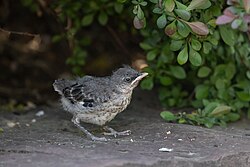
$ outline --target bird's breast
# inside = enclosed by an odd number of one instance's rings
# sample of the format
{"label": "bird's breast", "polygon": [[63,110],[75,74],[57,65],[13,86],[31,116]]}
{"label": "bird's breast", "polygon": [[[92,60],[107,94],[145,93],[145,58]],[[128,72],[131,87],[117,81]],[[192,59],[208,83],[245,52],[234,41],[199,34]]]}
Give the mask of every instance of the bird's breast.
{"label": "bird's breast", "polygon": [[123,96],[117,97],[113,100],[107,103],[103,103],[103,104],[95,108],[96,109],[90,112],[84,111],[86,112],[79,112],[77,115],[83,122],[90,123],[98,125],[102,125],[101,126],[112,120],[117,114],[121,112],[127,107],[130,102],[131,98],[130,94],[129,96]]}
{"label": "bird's breast", "polygon": [[119,108],[120,111],[119,112],[123,111],[129,104],[131,100],[131,94],[126,94],[128,95],[123,95],[117,96],[113,102],[114,107]]}

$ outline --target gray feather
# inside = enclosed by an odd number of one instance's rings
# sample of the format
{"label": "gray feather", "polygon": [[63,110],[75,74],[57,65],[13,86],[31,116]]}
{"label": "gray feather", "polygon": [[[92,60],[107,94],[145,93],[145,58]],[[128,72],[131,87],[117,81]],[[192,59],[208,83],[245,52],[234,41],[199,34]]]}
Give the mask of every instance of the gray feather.
{"label": "gray feather", "polygon": [[[123,67],[117,70],[110,76],[103,77],[99,77],[85,76],[81,78],[77,78],[74,80],[59,79],[55,81],[53,85],[55,90],[62,96],[62,103],[65,109],[70,111],[81,112],[96,112],[102,110],[110,110],[113,108],[120,108],[116,111],[123,109],[129,103],[133,88],[130,83],[137,77],[140,73],[136,71],[128,66]],[[125,80],[129,77],[129,81]]]}

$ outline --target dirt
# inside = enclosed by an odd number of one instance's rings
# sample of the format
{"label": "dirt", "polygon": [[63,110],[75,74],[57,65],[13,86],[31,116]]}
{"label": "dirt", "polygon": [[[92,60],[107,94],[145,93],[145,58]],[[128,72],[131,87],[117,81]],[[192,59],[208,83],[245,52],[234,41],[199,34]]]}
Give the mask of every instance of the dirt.
{"label": "dirt", "polygon": [[[133,133],[129,136],[117,137],[118,138],[110,137],[108,142],[95,142],[90,140],[76,128],[71,124],[71,115],[63,111],[59,105],[38,107],[31,111],[18,115],[12,113],[0,112],[0,126],[4,131],[0,133],[0,166],[6,167],[17,166],[23,167],[36,166],[72,166],[76,167],[80,166],[93,167],[98,166],[135,167],[154,166],[159,167],[163,166],[180,167],[200,167],[204,166],[209,167],[217,166],[219,167],[250,166],[250,130],[248,121],[242,121],[236,124],[233,124],[226,128],[217,127],[210,129],[195,126],[167,123],[160,118],[159,114],[162,110],[160,106],[155,93],[146,91],[136,90],[131,105],[113,121],[109,125],[115,129],[121,131],[130,129]],[[102,136],[102,131],[100,127],[89,125],[84,126],[98,136]],[[44,115],[36,116],[38,111],[44,111]]]}

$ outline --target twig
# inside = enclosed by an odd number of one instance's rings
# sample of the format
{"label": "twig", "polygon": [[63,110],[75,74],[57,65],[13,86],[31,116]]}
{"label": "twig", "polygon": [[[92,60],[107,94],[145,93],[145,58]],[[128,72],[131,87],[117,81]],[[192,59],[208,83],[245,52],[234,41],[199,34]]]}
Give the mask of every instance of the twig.
{"label": "twig", "polygon": [[39,34],[33,34],[25,32],[11,31],[0,28],[0,32],[1,31],[5,33],[8,33],[8,35],[13,34],[21,35],[25,36],[29,36],[34,37],[39,36]]}
{"label": "twig", "polygon": [[188,97],[188,99],[186,100],[191,101],[195,94],[195,88]]}
{"label": "twig", "polygon": [[67,17],[67,27],[66,25],[65,30],[68,30],[66,31],[70,30],[71,26],[72,28],[72,22],[71,18]]}
{"label": "twig", "polygon": [[[46,13],[54,18],[58,26],[60,32],[64,34],[67,34],[67,29],[65,29],[65,27],[64,27],[59,18],[56,12],[47,5],[45,1],[44,3],[44,0],[36,0],[39,5],[40,6],[42,11],[45,13]],[[72,52],[69,54],[72,54],[73,50],[72,46],[72,42],[68,39],[67,38],[67,43],[69,48],[69,52]],[[69,24],[73,24],[69,22],[68,22],[68,26],[72,26]],[[72,21],[73,20],[69,20],[67,21]],[[70,28],[71,27],[67,27],[66,28]]]}
{"label": "twig", "polygon": [[113,27],[111,27],[108,25],[106,26],[108,30],[115,40],[124,53],[129,57],[131,56],[130,52],[129,52],[121,40],[118,36],[116,32],[111,28]]}
{"label": "twig", "polygon": [[244,56],[241,55],[238,49],[235,49],[240,58],[241,63],[249,70],[250,70],[250,67],[248,63],[247,65],[247,61]]}

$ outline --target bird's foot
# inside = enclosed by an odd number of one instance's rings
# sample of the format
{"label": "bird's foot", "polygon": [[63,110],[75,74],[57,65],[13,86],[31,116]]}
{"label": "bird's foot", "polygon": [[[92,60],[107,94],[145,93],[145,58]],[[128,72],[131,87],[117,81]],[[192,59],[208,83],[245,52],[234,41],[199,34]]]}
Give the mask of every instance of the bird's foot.
{"label": "bird's foot", "polygon": [[88,135],[89,138],[94,141],[105,141],[105,142],[109,140],[104,137],[97,137],[93,135],[91,136]]}
{"label": "bird's foot", "polygon": [[83,132],[87,135],[87,137],[94,141],[109,141],[104,137],[97,137],[95,136],[84,128],[84,127],[80,125],[80,123],[78,119],[74,117],[72,120],[72,121],[76,127],[77,127]]}
{"label": "bird's foot", "polygon": [[102,134],[116,137],[119,136],[127,136],[131,134],[131,131],[129,130],[118,132],[112,128],[111,128],[107,126],[105,126],[104,129],[105,130],[110,132],[105,132]]}

